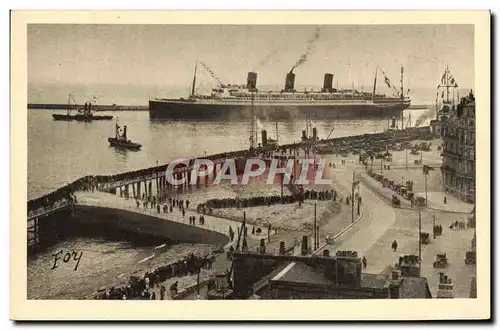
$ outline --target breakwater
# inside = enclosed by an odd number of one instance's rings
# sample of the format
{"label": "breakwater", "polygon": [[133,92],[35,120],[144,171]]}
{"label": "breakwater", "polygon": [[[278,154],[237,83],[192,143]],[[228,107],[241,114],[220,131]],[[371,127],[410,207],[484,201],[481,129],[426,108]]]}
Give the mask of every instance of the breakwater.
{"label": "breakwater", "polygon": [[[170,164],[166,164],[112,175],[89,175],[78,179],[46,195],[28,201],[27,205],[28,213],[33,212],[40,208],[45,208],[49,207],[55,203],[68,199],[72,192],[93,189],[98,189],[111,183],[124,181],[136,178],[143,178],[165,172]],[[368,143],[376,142],[381,143],[396,143],[426,138],[430,135],[430,126],[423,127],[413,127],[402,130],[342,137],[325,140],[319,140],[314,143],[316,147],[329,144],[340,145],[344,148],[357,148]],[[193,157],[190,163],[194,163],[194,159],[199,158],[209,159],[213,161],[220,161],[231,158],[240,158],[251,157],[255,155],[255,151],[245,150],[238,150],[205,156]],[[313,147],[311,142],[299,143],[281,145],[279,150],[286,150]],[[190,170],[187,166],[183,171]]]}
{"label": "breakwater", "polygon": [[[112,105],[97,105],[97,111],[146,111],[150,108],[146,105],[118,105],[114,104]],[[70,110],[83,109],[85,105],[65,104],[46,104],[28,103],[28,109],[40,109],[61,110],[65,110],[72,109]]]}

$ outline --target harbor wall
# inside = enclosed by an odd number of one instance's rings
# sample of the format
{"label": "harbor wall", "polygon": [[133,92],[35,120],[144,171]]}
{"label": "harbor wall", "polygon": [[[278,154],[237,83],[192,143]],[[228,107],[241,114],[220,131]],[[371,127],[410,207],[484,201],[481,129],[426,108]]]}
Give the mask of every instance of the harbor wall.
{"label": "harbor wall", "polygon": [[[146,105],[97,105],[97,110],[100,111],[146,111],[150,108]],[[77,108],[83,109],[85,105],[63,104],[44,104],[28,103],[28,109],[39,109],[62,110],[66,110],[69,108],[73,110]]]}

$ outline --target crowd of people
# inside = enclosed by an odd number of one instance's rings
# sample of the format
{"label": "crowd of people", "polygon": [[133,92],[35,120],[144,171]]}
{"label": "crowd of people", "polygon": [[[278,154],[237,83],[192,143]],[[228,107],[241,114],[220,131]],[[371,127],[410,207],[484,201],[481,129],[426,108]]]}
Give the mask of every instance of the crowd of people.
{"label": "crowd of people", "polygon": [[[151,272],[147,272],[141,277],[131,276],[127,285],[112,288],[100,292],[94,296],[94,299],[101,300],[155,300],[157,299],[164,300],[166,296],[166,288],[162,283],[166,280],[173,277],[180,277],[197,274],[200,269],[211,269],[215,258],[215,254],[210,254],[203,256],[196,256],[192,254],[171,264],[160,266]],[[178,290],[178,280],[169,287],[171,296],[177,294]],[[155,287],[160,287],[160,295],[158,298],[152,289]]]}
{"label": "crowd of people", "polygon": [[165,213],[171,212],[175,209],[182,211],[189,208],[190,202],[191,201],[187,200],[169,197],[168,199],[157,198],[156,196],[143,194],[141,199],[139,196],[135,196],[135,200],[137,208],[138,208],[142,205],[144,209],[149,207],[153,209],[157,209],[158,213],[161,213],[161,209]]}
{"label": "crowd of people", "polygon": [[465,221],[455,221],[455,222],[451,224],[449,228],[455,230],[463,230],[467,229],[467,225]]}
{"label": "crowd of people", "polygon": [[246,198],[235,198],[211,199],[197,206],[199,213],[203,212],[203,208],[213,209],[228,208],[240,208],[264,206],[269,206],[279,204],[288,204],[298,202],[305,200],[337,200],[337,192],[334,190],[319,191],[311,190],[304,190],[301,196],[287,195],[279,196],[281,195],[261,196],[257,196]]}
{"label": "crowd of people", "polygon": [[[159,200],[154,196],[146,196],[144,193],[141,200],[137,195],[135,200],[137,208],[140,208],[142,203],[143,208],[148,208],[149,205],[152,209],[156,209],[159,214],[163,210],[164,213],[173,213],[176,208],[181,212],[184,218],[186,210],[190,205],[190,201],[171,197],[165,200],[165,204],[162,205]],[[198,206],[198,213],[204,213],[198,217],[200,226],[205,224],[205,219],[204,215],[206,211],[205,209],[201,209]],[[196,225],[196,216],[189,216],[188,220],[190,225]]]}
{"label": "crowd of people", "polygon": [[95,182],[92,176],[87,176],[77,180],[46,195],[42,197],[28,201],[27,207],[29,212],[34,211],[41,208],[46,208],[61,202],[64,201],[71,201],[74,197],[74,193],[77,191],[93,191],[95,188]]}

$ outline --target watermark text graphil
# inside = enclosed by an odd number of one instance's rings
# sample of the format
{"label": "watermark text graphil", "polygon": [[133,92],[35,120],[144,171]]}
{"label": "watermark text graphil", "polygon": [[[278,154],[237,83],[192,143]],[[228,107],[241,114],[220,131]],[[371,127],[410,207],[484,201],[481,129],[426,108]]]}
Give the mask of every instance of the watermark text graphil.
{"label": "watermark text graphil", "polygon": [[230,158],[216,164],[211,159],[197,159],[193,160],[185,159],[178,159],[171,162],[168,166],[165,173],[167,182],[172,185],[176,186],[181,185],[195,185],[200,182],[201,178],[212,177],[210,185],[217,185],[224,181],[228,181],[233,185],[248,185],[251,179],[259,178],[263,181],[270,185],[278,183],[285,184],[306,185],[313,184],[328,185],[332,184],[332,180],[325,177],[325,159],[288,159],[278,158],[266,159],[258,158],[238,159]]}

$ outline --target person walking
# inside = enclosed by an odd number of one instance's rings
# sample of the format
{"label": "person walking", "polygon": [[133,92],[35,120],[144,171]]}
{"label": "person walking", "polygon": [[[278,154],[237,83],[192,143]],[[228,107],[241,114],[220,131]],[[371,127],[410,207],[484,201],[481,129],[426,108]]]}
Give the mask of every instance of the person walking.
{"label": "person walking", "polygon": [[162,284],[160,288],[160,300],[164,300],[165,296],[166,289],[164,285]]}
{"label": "person walking", "polygon": [[391,246],[394,252],[396,252],[398,245],[396,240],[394,240]]}

